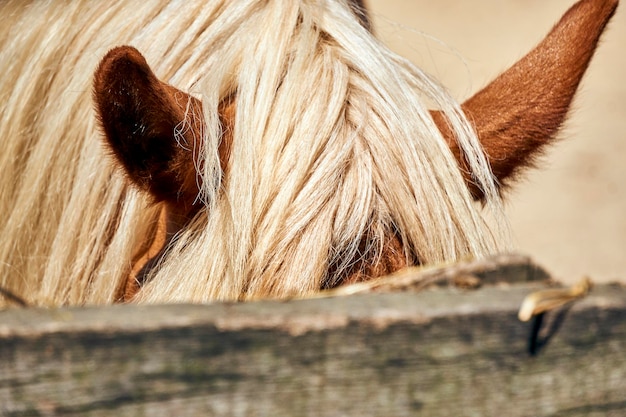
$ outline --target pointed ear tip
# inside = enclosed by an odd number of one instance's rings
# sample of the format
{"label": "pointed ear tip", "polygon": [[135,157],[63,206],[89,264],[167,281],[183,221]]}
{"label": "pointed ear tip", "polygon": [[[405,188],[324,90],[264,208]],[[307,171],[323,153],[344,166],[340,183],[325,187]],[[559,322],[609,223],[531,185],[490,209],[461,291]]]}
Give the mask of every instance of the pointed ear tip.
{"label": "pointed ear tip", "polygon": [[101,64],[105,63],[114,62],[120,60],[124,60],[132,62],[141,63],[145,63],[145,59],[143,56],[135,47],[127,45],[121,45],[123,46],[118,46],[111,49],[105,54],[101,61]]}
{"label": "pointed ear tip", "polygon": [[576,10],[578,6],[586,6],[587,10],[592,10],[596,13],[600,12],[605,19],[606,19],[604,23],[608,22],[614,15],[618,7],[620,0],[580,0],[569,10]]}
{"label": "pointed ear tip", "polygon": [[127,75],[130,68],[134,68],[147,73],[151,73],[150,69],[143,55],[135,48],[125,45],[116,47],[108,51],[101,60],[94,74],[94,89],[96,93],[102,89],[110,85],[111,81],[118,79],[122,76]]}

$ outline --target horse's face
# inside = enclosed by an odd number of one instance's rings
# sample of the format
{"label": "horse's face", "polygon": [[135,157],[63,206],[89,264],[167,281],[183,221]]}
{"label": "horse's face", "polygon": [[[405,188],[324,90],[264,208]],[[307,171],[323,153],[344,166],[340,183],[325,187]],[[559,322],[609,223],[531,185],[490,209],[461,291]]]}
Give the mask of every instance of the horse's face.
{"label": "horse's face", "polygon": [[[202,163],[192,150],[200,148],[204,128],[202,106],[198,99],[159,80],[140,53],[132,47],[118,47],[109,52],[102,60],[95,74],[94,95],[96,106],[108,145],[132,182],[164,204],[160,228],[163,232],[137,262],[130,277],[133,283],[149,261],[157,256],[170,234],[181,228],[199,209],[198,198],[200,178],[198,172]],[[498,183],[506,185],[522,168],[528,166],[545,145],[551,142],[565,118],[573,96],[593,54],[602,31],[617,7],[618,0],[582,0],[572,7],[550,33],[534,50],[464,103],[462,107],[475,129]],[[223,97],[218,110],[222,132],[218,150],[222,171],[227,172],[237,100],[235,96]],[[447,141],[474,198],[480,200],[484,197],[481,190],[473,183],[464,158],[443,114],[432,110],[431,115]],[[366,28],[370,25],[360,0],[351,3]],[[187,129],[178,130],[186,146],[181,146],[181,137],[174,137],[176,129],[184,121]],[[127,289],[127,296],[132,296],[137,284],[131,284]]]}

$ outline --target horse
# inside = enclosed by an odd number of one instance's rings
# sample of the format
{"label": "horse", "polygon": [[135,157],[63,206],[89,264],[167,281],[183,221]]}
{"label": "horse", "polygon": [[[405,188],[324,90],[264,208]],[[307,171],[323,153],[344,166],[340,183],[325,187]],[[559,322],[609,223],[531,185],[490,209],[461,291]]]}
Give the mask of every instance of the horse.
{"label": "horse", "polygon": [[581,0],[571,7],[537,47],[465,102],[459,105],[436,80],[383,45],[373,34],[366,6],[361,0],[285,1],[117,0],[97,5],[86,0],[23,1],[7,0],[0,3],[0,14],[6,23],[0,33],[0,96],[5,108],[0,119],[0,135],[3,139],[0,231],[0,287],[34,305],[74,305],[115,303],[198,302],[303,296],[324,289],[387,275],[405,267],[453,262],[508,250],[510,244],[501,201],[510,185],[554,141],[605,28],[616,9],[619,0]]}

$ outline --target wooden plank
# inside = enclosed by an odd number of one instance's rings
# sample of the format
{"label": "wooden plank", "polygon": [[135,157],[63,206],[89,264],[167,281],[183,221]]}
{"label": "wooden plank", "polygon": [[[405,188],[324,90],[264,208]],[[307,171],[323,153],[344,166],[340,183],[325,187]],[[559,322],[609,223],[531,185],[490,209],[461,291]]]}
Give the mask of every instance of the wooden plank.
{"label": "wooden plank", "polygon": [[146,306],[116,306],[103,308],[17,309],[0,312],[0,414],[4,416],[331,416],[626,416],[626,288],[618,286],[596,287],[590,296],[558,314],[548,313],[538,341],[548,341],[535,357],[528,354],[533,323],[522,323],[515,317],[523,296],[540,286],[532,282],[463,291],[451,288],[434,288],[418,293],[371,294],[325,299],[237,304]]}

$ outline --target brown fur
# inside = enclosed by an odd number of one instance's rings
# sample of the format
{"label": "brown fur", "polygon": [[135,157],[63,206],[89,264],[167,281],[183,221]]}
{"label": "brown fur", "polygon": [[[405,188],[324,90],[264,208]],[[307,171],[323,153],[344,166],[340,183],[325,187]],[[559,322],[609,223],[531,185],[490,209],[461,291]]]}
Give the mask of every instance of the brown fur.
{"label": "brown fur", "polygon": [[[95,74],[94,97],[108,145],[133,182],[164,204],[154,235],[139,252],[129,276],[122,299],[129,300],[140,287],[146,273],[160,258],[169,240],[199,210],[194,204],[198,194],[198,181],[191,149],[198,147],[204,125],[193,120],[202,120],[201,102],[189,95],[157,79],[140,53],[130,46],[112,49],[104,58]],[[464,103],[462,108],[473,125],[491,165],[495,178],[504,185],[525,167],[532,165],[533,160],[546,145],[552,142],[566,116],[574,95],[594,52],[602,32],[617,7],[618,0],[582,0],[573,6],[540,44],[536,48],[479,92]],[[346,276],[342,282],[327,282],[326,286],[358,281],[391,273],[407,265],[407,258],[397,232],[389,232],[378,259],[355,259],[351,276]],[[227,171],[232,139],[231,131],[236,109],[236,97],[227,97],[219,108],[223,132],[219,150],[222,169]],[[460,149],[441,113],[433,111],[431,116],[447,140],[474,198],[480,200],[485,196],[472,179]],[[188,146],[183,148],[174,139],[173,132],[181,122],[190,118],[192,129],[183,134]],[[368,29],[370,24],[362,1],[354,1],[352,6]]]}
{"label": "brown fur", "polygon": [[187,105],[192,117],[201,117],[201,103],[196,99],[158,80],[140,53],[132,47],[125,46],[111,50],[102,60],[94,75],[94,97],[101,124],[110,148],[133,182],[153,195],[157,201],[166,201],[175,205],[183,212],[190,212],[197,195],[196,177],[191,149],[198,148],[201,136],[190,130],[184,131],[183,135],[188,144],[184,148],[174,141],[174,130],[185,120]]}
{"label": "brown fur", "polygon": [[[552,142],[565,119],[577,89],[593,55],[601,35],[617,7],[619,0],[583,0],[574,5],[562,18],[542,42],[532,51],[463,104],[462,108],[474,126],[495,175],[501,185],[506,185],[523,169],[530,166],[545,146]],[[458,146],[451,136],[450,131],[440,113],[432,112],[433,118],[448,140],[452,151],[462,170],[471,192],[476,199],[482,199],[482,192],[472,181]]]}
{"label": "brown fur", "polygon": [[[132,182],[152,195],[155,201],[164,203],[152,234],[136,252],[133,265],[119,299],[130,300],[141,286],[149,269],[157,263],[171,238],[190,220],[201,207],[196,201],[199,191],[198,183],[200,179],[196,173],[192,150],[199,148],[204,128],[201,101],[157,79],[139,51],[129,46],[122,46],[109,51],[101,61],[94,75],[94,98],[101,125],[109,148],[125,170]],[[219,110],[223,128],[223,139],[218,150],[223,171],[227,169],[232,139],[231,131],[235,112],[234,100],[228,96],[222,103]],[[182,132],[187,146],[179,145],[174,138],[174,130],[184,121],[188,123]]]}
{"label": "brown fur", "polygon": [[[363,258],[355,260],[347,275],[336,281],[325,282],[322,286],[324,289],[333,288],[342,285],[355,283],[365,281],[377,277],[388,275],[401,269],[409,266],[403,247],[401,240],[396,232],[389,232],[380,250],[380,256],[376,257],[377,251],[373,251],[373,256]],[[372,251],[368,251],[367,247],[370,242],[362,241],[359,247],[359,253],[372,253]],[[330,264],[328,277],[335,276],[336,265]],[[412,260],[411,265],[418,264],[417,260]]]}

